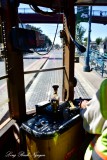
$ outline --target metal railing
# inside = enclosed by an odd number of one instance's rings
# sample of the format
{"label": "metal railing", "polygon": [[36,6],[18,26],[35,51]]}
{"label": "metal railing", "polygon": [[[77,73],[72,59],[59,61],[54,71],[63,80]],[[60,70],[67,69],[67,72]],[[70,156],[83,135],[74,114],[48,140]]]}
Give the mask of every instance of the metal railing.
{"label": "metal railing", "polygon": [[[92,16],[98,16],[107,17],[107,11],[96,10],[92,10]],[[35,13],[30,7],[28,8],[20,8],[18,9],[19,13],[26,14]],[[47,9],[47,11],[48,11],[48,10]]]}
{"label": "metal railing", "polygon": [[[103,53],[102,55],[99,51],[95,50],[90,50],[89,58],[90,56],[89,61],[91,69],[93,69],[97,71],[97,72],[100,71],[102,78],[105,72],[107,75],[107,59],[106,55],[105,57]],[[84,55],[84,60],[85,58],[85,53]]]}
{"label": "metal railing", "polygon": [[106,17],[107,15],[107,11],[94,10],[92,12],[92,16],[97,16]]}

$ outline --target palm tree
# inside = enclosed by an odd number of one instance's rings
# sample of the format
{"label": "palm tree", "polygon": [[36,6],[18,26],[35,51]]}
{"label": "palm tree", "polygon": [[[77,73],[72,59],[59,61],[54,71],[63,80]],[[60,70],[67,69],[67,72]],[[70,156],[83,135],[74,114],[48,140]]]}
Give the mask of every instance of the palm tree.
{"label": "palm tree", "polygon": [[84,40],[84,45],[87,46],[88,38],[89,37],[85,37]]}
{"label": "palm tree", "polygon": [[80,24],[79,22],[76,26],[76,35],[75,39],[80,43],[83,44],[84,36],[85,31],[86,33],[86,29],[82,28],[84,27],[80,25]]}

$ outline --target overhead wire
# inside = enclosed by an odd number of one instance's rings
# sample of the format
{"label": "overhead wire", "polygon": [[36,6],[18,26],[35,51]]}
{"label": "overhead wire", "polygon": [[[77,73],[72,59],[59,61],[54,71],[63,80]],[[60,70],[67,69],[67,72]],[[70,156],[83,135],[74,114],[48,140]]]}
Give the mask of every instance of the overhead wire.
{"label": "overhead wire", "polygon": [[[57,24],[54,38],[51,48],[47,51],[49,52],[43,53],[45,54],[35,51],[35,52],[40,55],[46,55],[50,53],[50,52],[53,48],[55,41],[58,30],[59,23],[60,17],[60,15],[59,15]],[[38,10],[40,14],[47,16],[52,16],[57,13],[55,11],[51,12],[45,12],[39,9],[39,11],[37,6],[35,11],[35,9],[33,9],[36,13]],[[31,5],[30,4],[30,6],[31,6]],[[32,7],[31,8],[32,10]],[[51,15],[51,13],[52,13],[52,14]],[[60,14],[60,13],[59,12],[59,14]]]}
{"label": "overhead wire", "polygon": [[48,16],[52,16],[56,14],[58,12],[56,10],[52,10],[51,8],[52,12],[49,12],[41,10],[39,7],[34,4],[31,5],[29,5],[30,7],[33,11],[38,13],[42,15]]}
{"label": "overhead wire", "polygon": [[[40,9],[39,10],[39,6],[38,8],[37,6],[33,4],[34,5],[29,5],[31,9],[35,12],[36,12],[45,16],[52,16],[56,14],[57,13],[56,10],[50,9],[53,11],[51,12],[46,12]],[[56,28],[54,39],[52,43],[52,45],[50,49],[49,48],[48,52],[44,53],[45,54],[35,51],[35,52],[40,55],[48,55],[46,54],[51,53],[49,52],[53,49],[56,37],[58,30],[59,23],[60,17],[61,16],[59,15]],[[19,22],[21,23],[22,28],[24,28],[23,24],[20,19],[18,15]],[[58,13],[60,14],[60,12]],[[32,6],[33,6],[33,7],[32,8]]]}
{"label": "overhead wire", "polygon": [[[78,48],[80,52],[82,52],[82,53],[86,51],[86,48],[82,45],[78,43],[77,41],[73,38],[73,36],[71,35],[70,28],[68,27],[68,33],[69,33],[70,38],[74,44]],[[65,19],[66,19],[66,16],[65,16]],[[66,21],[67,21],[67,20]],[[68,25],[69,26],[69,25]],[[69,44],[70,45],[70,44]]]}
{"label": "overhead wire", "polygon": [[42,55],[48,55],[46,54],[51,53],[49,52],[53,49],[56,37],[58,29],[59,23],[57,23],[56,29],[53,42],[52,41],[52,45],[51,48],[48,50],[49,51],[43,54],[39,52],[35,51],[37,54]]}

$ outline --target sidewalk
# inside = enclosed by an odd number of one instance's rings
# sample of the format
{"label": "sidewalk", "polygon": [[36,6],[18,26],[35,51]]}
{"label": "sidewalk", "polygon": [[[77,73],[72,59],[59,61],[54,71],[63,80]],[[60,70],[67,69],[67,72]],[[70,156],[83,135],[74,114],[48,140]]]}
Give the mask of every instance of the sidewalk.
{"label": "sidewalk", "polygon": [[[78,83],[77,81],[77,86],[75,90],[75,92],[78,92],[80,93],[78,94],[75,93],[75,98],[80,98],[78,97],[85,98],[91,98],[96,91],[97,91],[102,81],[106,78],[107,78],[107,74],[105,77],[101,77],[101,74],[99,74],[94,70],[93,70],[89,72],[84,72],[83,69],[84,65],[82,60],[81,59],[80,57],[80,63],[75,63],[75,78],[76,76]],[[81,84],[81,89],[80,87]],[[84,92],[85,89],[85,94]]]}

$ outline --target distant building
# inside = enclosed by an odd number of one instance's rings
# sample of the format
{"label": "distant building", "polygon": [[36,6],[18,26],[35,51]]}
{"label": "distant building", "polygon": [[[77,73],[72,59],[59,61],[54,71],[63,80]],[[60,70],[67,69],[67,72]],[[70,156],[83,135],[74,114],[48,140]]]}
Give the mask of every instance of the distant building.
{"label": "distant building", "polygon": [[107,53],[107,40],[103,41],[99,46],[99,49],[101,53]]}
{"label": "distant building", "polygon": [[90,44],[90,48],[93,49],[97,49],[97,45],[96,41],[91,41]]}
{"label": "distant building", "polygon": [[104,53],[104,43],[102,41],[99,46],[99,51],[100,53]]}
{"label": "distant building", "polygon": [[106,39],[103,43],[104,48],[104,52],[107,52],[107,41]]}
{"label": "distant building", "polygon": [[96,51],[96,49],[100,51],[98,52],[102,53],[100,54],[107,53],[107,40],[106,40],[102,42],[98,45],[97,44],[95,41],[91,41],[90,43],[90,47],[91,49],[95,49]]}

